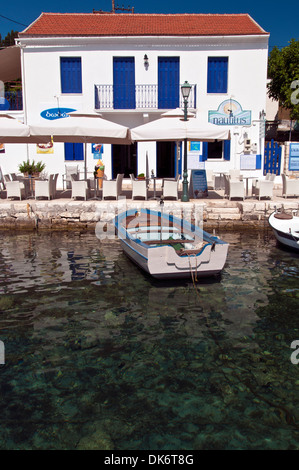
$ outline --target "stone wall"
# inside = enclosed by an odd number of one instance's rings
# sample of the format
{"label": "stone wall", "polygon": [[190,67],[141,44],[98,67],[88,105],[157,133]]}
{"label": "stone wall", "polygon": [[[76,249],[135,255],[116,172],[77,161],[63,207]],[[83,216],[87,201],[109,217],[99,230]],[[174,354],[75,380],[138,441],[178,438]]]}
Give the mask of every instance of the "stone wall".
{"label": "stone wall", "polygon": [[[30,202],[8,201],[2,202],[0,206],[0,230],[75,230],[84,231],[95,230],[97,223],[104,224],[116,215],[124,210],[132,208],[147,208],[158,211],[162,208],[158,201],[130,201],[126,200],[114,201],[59,201],[34,201]],[[211,200],[209,201],[192,201],[188,203],[165,201],[163,210],[170,212],[175,216],[184,218],[198,225],[202,224],[204,229],[220,226],[227,229],[242,228],[257,228],[264,225],[275,206],[289,211],[298,209],[298,200],[283,200],[279,202],[269,201],[247,200],[239,202],[224,200]]]}

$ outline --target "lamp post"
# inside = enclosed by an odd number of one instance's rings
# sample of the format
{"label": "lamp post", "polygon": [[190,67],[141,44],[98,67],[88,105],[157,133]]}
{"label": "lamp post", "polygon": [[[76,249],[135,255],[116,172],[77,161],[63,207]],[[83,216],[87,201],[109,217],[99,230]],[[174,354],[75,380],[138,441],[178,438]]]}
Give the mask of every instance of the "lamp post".
{"label": "lamp post", "polygon": [[[187,139],[188,138],[184,139],[184,158],[183,179],[183,191],[181,199],[182,202],[187,202],[189,201],[188,180],[187,159]],[[185,82],[181,87],[181,91],[184,101],[184,121],[188,121],[187,116],[188,100],[190,93],[191,89],[191,85],[186,81]]]}

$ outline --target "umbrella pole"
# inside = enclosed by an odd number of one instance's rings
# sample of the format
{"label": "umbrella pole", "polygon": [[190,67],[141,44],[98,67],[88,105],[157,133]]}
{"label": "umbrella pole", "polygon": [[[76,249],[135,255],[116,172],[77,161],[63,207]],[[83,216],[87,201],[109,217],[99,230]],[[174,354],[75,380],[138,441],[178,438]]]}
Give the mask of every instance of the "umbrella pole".
{"label": "umbrella pole", "polygon": [[86,181],[87,177],[87,143],[85,139],[84,148],[84,178]]}
{"label": "umbrella pole", "polygon": [[183,180],[183,191],[181,199],[182,202],[187,202],[189,201],[188,186],[188,179],[187,160],[187,139],[184,139],[184,161]]}

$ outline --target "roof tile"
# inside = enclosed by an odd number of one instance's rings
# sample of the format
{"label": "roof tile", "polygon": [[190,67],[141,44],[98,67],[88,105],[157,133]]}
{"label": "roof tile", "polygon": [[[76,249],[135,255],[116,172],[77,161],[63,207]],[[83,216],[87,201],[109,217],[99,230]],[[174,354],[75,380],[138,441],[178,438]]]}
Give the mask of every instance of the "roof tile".
{"label": "roof tile", "polygon": [[41,36],[213,36],[222,35],[226,36],[235,35],[243,35],[268,34],[247,14],[156,14],[90,13],[42,13],[29,27],[19,34],[20,37]]}

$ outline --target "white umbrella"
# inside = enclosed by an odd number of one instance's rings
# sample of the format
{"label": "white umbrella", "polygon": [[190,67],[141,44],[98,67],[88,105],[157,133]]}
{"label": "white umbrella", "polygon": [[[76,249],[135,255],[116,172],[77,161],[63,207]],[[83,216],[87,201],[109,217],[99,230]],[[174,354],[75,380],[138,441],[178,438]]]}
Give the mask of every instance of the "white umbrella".
{"label": "white umbrella", "polygon": [[182,201],[189,201],[188,195],[187,164],[187,141],[205,141],[226,140],[230,139],[230,131],[210,123],[203,124],[200,120],[191,114],[187,115],[187,120],[184,119],[184,112],[178,108],[162,114],[161,118],[131,129],[131,137],[132,141],[184,141],[184,168],[183,173],[184,177],[183,184],[183,192]]}
{"label": "white umbrella", "polygon": [[55,142],[70,142],[107,143],[130,144],[129,129],[126,127],[104,119],[99,114],[92,114],[70,113],[68,117],[50,121],[50,123],[34,124],[29,125],[31,135],[41,135],[50,134]]}
{"label": "white umbrella", "polygon": [[47,137],[30,137],[30,131],[29,126],[24,124],[20,122],[16,119],[6,114],[0,115],[0,143],[44,143],[50,140],[49,134]]}
{"label": "white umbrella", "polygon": [[127,145],[131,143],[129,131],[127,127],[121,125],[104,119],[98,114],[84,114],[76,112],[77,113],[70,113],[68,117],[55,120],[49,123],[33,124],[29,125],[31,135],[38,136],[49,134],[53,137],[53,142],[61,142],[84,143],[85,145],[84,157],[85,163],[84,171],[86,179],[87,172],[86,163],[86,143],[93,143],[125,144]]}
{"label": "white umbrella", "polygon": [[230,134],[229,130],[223,128],[210,123],[203,124],[199,119],[188,115],[190,119],[184,122],[184,113],[179,109],[163,114],[161,118],[131,129],[131,137],[132,141],[182,141],[186,139],[190,141],[204,141],[225,140],[230,139]]}

